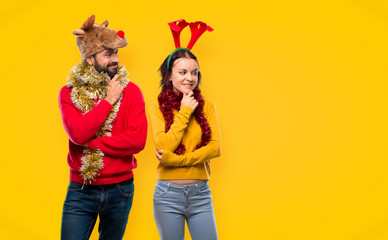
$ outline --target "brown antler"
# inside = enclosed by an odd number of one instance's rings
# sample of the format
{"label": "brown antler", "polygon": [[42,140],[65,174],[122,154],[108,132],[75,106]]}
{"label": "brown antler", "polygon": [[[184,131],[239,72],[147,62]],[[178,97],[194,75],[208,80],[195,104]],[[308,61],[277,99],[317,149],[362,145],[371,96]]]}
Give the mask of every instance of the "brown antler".
{"label": "brown antler", "polygon": [[71,32],[78,37],[84,37],[85,35],[85,31],[86,31],[91,28],[94,24],[95,19],[95,15],[93,15],[87,19],[83,24],[80,29],[78,29]]}
{"label": "brown antler", "polygon": [[82,30],[86,31],[92,27],[93,27],[95,20],[95,15],[93,15],[87,19],[83,24],[81,27]]}
{"label": "brown antler", "polygon": [[100,24],[101,27],[107,27],[109,23],[109,21],[107,20]]}

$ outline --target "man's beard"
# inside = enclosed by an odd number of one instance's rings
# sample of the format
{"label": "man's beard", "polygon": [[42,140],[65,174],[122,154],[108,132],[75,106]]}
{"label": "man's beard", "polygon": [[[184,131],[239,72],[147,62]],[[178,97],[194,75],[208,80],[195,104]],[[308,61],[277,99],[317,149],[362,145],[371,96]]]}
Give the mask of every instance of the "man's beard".
{"label": "man's beard", "polygon": [[102,73],[107,73],[111,80],[117,74],[118,70],[118,68],[117,67],[115,68],[111,71],[109,69],[110,65],[111,66],[118,66],[118,63],[116,62],[108,64],[106,67],[101,66],[97,61],[95,58],[95,64],[94,66],[97,72],[99,73],[104,72]]}

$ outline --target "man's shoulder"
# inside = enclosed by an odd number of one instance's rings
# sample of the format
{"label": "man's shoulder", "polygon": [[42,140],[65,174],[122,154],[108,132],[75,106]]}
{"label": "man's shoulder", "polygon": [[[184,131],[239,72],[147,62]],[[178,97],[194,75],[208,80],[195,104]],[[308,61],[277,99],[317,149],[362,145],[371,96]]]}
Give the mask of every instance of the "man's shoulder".
{"label": "man's shoulder", "polygon": [[133,92],[142,93],[140,87],[135,84],[136,83],[130,82],[129,82],[125,88],[124,91],[129,92]]}
{"label": "man's shoulder", "polygon": [[61,88],[59,92],[59,96],[61,99],[61,97],[63,98],[65,96],[69,96],[71,92],[71,88],[70,88],[66,85],[62,87]]}
{"label": "man's shoulder", "polygon": [[125,102],[138,103],[143,102],[144,104],[144,97],[141,90],[135,83],[129,82],[125,88],[123,94],[123,100],[121,100]]}
{"label": "man's shoulder", "polygon": [[65,91],[69,91],[72,89],[70,88],[66,85],[65,85],[61,87],[60,92]]}

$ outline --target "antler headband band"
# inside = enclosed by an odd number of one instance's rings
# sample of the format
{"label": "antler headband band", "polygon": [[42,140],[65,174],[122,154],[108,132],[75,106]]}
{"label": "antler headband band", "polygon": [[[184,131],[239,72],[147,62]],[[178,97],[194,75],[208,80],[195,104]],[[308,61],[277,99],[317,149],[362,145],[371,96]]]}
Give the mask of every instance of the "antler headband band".
{"label": "antler headband band", "polygon": [[[189,23],[184,20],[185,19],[181,19],[179,20],[168,23],[170,27],[173,36],[174,42],[176,48],[169,56],[167,60],[167,69],[169,68],[172,55],[179,50],[183,50],[190,51],[194,45],[200,37],[206,30],[211,32],[211,31],[215,30],[206,24],[206,23],[198,21]],[[186,48],[182,48],[180,42],[180,35],[183,29],[188,26],[189,26],[191,31],[191,38]]]}

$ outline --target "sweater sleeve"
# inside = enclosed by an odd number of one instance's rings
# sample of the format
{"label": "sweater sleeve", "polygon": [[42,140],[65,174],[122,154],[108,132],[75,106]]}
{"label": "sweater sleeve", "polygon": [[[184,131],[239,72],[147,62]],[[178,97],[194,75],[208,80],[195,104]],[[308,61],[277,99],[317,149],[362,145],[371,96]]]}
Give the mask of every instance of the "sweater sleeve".
{"label": "sweater sleeve", "polygon": [[105,136],[92,140],[88,142],[88,147],[91,149],[100,149],[103,153],[107,155],[119,157],[128,156],[139,152],[144,149],[146,141],[147,131],[147,120],[145,114],[145,104],[143,96],[140,90],[136,85],[132,85],[132,91],[128,91],[127,94],[128,98],[124,101],[129,101],[130,107],[125,113],[125,118],[124,129],[121,133],[110,136]]}
{"label": "sweater sleeve", "polygon": [[161,150],[165,150],[169,151],[174,152],[182,140],[186,128],[187,128],[190,118],[190,117],[194,110],[187,106],[181,106],[180,110],[174,117],[174,121],[167,133],[165,131],[165,121],[163,116],[156,103],[150,106],[150,122],[152,134],[156,149]]}
{"label": "sweater sleeve", "polygon": [[190,166],[198,164],[216,157],[219,157],[221,153],[221,138],[217,118],[215,107],[213,104],[211,104],[207,118],[209,125],[211,129],[211,139],[207,145],[193,151],[193,152],[182,154],[184,155],[178,155],[168,150],[163,149],[162,157],[161,160],[161,164],[165,166],[176,166],[174,167]]}
{"label": "sweater sleeve", "polygon": [[99,130],[106,119],[112,107],[106,100],[101,100],[92,110],[85,114],[84,114],[78,109],[75,106],[71,100],[71,89],[65,86],[60,90],[58,99],[62,120],[63,125],[68,136],[71,141],[75,144],[80,145],[84,145],[93,137],[95,133]]}

